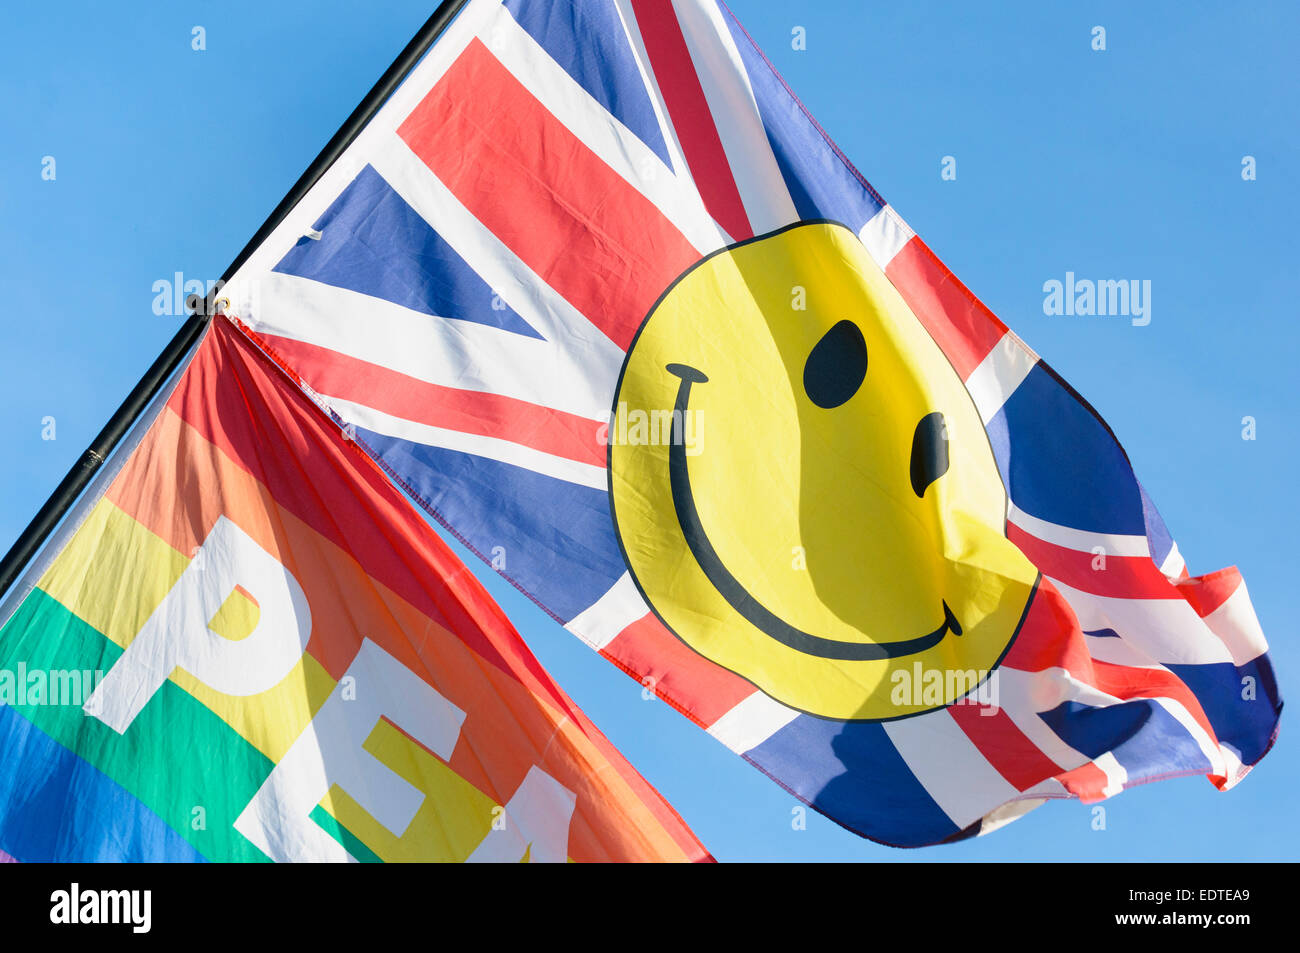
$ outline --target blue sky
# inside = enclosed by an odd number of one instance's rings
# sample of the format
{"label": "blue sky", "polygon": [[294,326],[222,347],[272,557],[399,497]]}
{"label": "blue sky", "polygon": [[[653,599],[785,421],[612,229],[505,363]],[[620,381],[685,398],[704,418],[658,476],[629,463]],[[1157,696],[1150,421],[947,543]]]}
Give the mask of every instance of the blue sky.
{"label": "blue sky", "polygon": [[[1091,402],[1115,429],[1195,574],[1239,564],[1270,642],[1286,698],[1300,665],[1287,605],[1294,596],[1295,468],[1300,461],[1294,378],[1300,334],[1296,329],[1297,80],[1293,44],[1300,31],[1300,7],[1290,3],[884,3],[732,0],[735,12],[831,136],[956,274]],[[431,10],[431,3],[390,0],[381,11],[354,2],[141,1],[127,6],[68,1],[7,6],[0,27],[0,425],[0,548],[13,540],[174,331],[178,318],[154,315],[152,283],[165,277],[216,278]],[[1200,778],[1150,784],[1106,803],[1106,830],[1094,831],[1088,807],[1052,803],[994,835],[958,845],[903,852],[863,841],[810,811],[805,830],[793,829],[791,797],[596,656],[471,557],[469,561],[561,684],[678,809],[719,859],[938,861],[978,859],[1123,860],[1294,859],[1298,847],[1291,795],[1300,765],[1285,717],[1280,743],[1247,780],[1225,795]],[[1044,316],[1042,283],[1070,271],[1081,277],[1151,280],[1151,324],[1134,328],[1126,318]],[[1091,50],[1091,29],[1105,27],[1107,50]],[[1255,156],[1257,180],[1242,180],[1242,158]],[[191,50],[193,27],[206,29],[206,51]],[[956,180],[940,178],[943,156],[956,159]],[[40,439],[44,417],[55,417],[57,440]],[[56,179],[42,180],[42,157],[54,156]],[[1244,416],[1256,419],[1256,440],[1241,439]],[[791,49],[793,27],[805,28],[806,50]]]}

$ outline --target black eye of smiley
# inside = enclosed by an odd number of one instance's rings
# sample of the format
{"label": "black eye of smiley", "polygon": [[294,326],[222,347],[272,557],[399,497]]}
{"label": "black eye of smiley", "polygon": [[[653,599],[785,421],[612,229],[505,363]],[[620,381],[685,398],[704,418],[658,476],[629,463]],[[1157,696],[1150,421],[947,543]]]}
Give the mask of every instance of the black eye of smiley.
{"label": "black eye of smiley", "polygon": [[813,348],[805,365],[803,379],[805,391],[815,405],[827,409],[841,406],[856,393],[865,378],[868,361],[866,342],[859,328],[851,321],[841,320],[826,332]]}

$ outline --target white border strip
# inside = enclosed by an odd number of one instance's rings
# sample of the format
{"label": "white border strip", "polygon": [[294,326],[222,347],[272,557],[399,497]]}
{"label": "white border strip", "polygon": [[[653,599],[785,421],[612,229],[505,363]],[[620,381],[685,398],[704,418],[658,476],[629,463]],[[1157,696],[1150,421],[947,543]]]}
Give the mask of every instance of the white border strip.
{"label": "white border strip", "polygon": [[965,383],[976,405],[985,426],[995,417],[1009,398],[1019,387],[1037,364],[1039,359],[1014,333],[1007,331],[971,373]]}
{"label": "white border strip", "polygon": [[607,489],[606,468],[571,460],[502,439],[420,424],[342,399],[321,395],[321,399],[346,423],[391,437],[425,445],[473,455],[515,466],[552,478],[602,491]]}
{"label": "white border strip", "polygon": [[708,733],[720,741],[733,752],[741,755],[761,744],[799,716],[799,712],[786,706],[759,690],[745,698],[720,717],[707,729]]}
{"label": "white border strip", "polygon": [[602,650],[629,626],[638,621],[649,613],[650,609],[642,598],[630,574],[625,572],[606,593],[590,606],[566,623],[565,628],[598,652]]}
{"label": "white border strip", "polygon": [[859,237],[879,267],[884,271],[893,259],[916,234],[889,205],[885,205],[859,230]]}

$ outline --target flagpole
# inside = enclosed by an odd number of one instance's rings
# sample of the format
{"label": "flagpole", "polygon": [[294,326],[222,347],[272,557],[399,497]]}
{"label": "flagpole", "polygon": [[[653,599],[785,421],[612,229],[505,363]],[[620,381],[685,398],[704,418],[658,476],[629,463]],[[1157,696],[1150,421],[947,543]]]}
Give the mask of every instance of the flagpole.
{"label": "flagpole", "polygon": [[[200,307],[190,316],[52,493],[0,562],[0,597],[8,591],[145,408],[181,364],[206,329],[218,290],[214,289]],[[223,284],[230,279],[345,150],[469,0],[443,0],[438,7],[359,104],[228,267],[220,280]]]}

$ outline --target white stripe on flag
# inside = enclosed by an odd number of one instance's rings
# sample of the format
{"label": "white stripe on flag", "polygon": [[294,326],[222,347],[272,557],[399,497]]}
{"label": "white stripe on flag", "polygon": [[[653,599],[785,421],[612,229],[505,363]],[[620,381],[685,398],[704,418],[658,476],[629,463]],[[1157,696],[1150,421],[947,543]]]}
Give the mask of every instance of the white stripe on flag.
{"label": "white stripe on flag", "polygon": [[1223,755],[1227,772],[1227,780],[1222,790],[1229,790],[1238,783],[1252,770],[1245,766],[1241,760],[1240,752],[1227,743],[1220,742],[1220,750]]}
{"label": "white stripe on flag", "polygon": [[1176,542],[1173,542],[1169,551],[1159,568],[1162,574],[1171,579],[1178,579],[1186,568],[1185,563]]}
{"label": "white stripe on flag", "polygon": [[994,768],[945,708],[924,714],[883,723],[884,730],[914,775],[938,805],[959,828],[965,828],[994,809],[1019,796],[1020,792]]}
{"label": "white stripe on flag", "polygon": [[[1032,673],[1004,668],[1000,670],[1003,707],[1021,729],[1054,761],[1067,770],[1079,767],[1092,760],[1108,779],[1103,793],[1107,796],[1119,793],[1128,777],[1126,771],[1109,751],[1093,760],[1070,747],[1038,716],[1039,712],[1051,711],[1066,702],[1074,701],[1093,707],[1109,707],[1120,700],[1078,679],[1062,668],[1055,667]],[[1027,727],[1036,722],[1039,727],[1031,734]]]}
{"label": "white stripe on flag", "polygon": [[597,420],[607,420],[615,380],[608,374],[600,375],[600,362],[594,356],[588,369],[574,355],[554,343],[471,322],[434,317],[374,297],[295,276],[272,272],[243,286],[254,291],[239,314],[255,331],[296,339],[408,375],[422,381],[465,390],[498,394]]}
{"label": "white stripe on flag", "polygon": [[997,699],[999,706],[1033,744],[1064,771],[1078,767],[1088,762],[1089,758],[1063,741],[1040,716],[1039,712],[1049,710],[1057,705],[1064,688],[1058,684],[1065,674],[1062,669],[1057,668],[1031,673],[1009,668],[1004,665],[997,670]]}
{"label": "white stripe on flag", "polygon": [[1180,598],[1162,599],[1135,599],[1100,596],[1075,589],[1053,578],[1053,584],[1073,609],[1083,631],[1093,631],[1110,628],[1151,660],[1162,665],[1179,664],[1208,664],[1231,661],[1231,656],[1225,643],[1214,634],[1189,604]]}
{"label": "white stripe on flag", "polygon": [[645,616],[650,611],[630,574],[625,572],[609,590],[594,603],[569,621],[564,627],[596,650],[602,650],[625,629]]}
{"label": "white stripe on flag", "polygon": [[713,220],[691,178],[677,176],[652,149],[614,117],[550,57],[547,53],[514,19],[503,5],[492,24],[485,30],[485,42],[505,67],[537,98],[539,102],[612,169],[653,203],[702,255],[728,244],[729,239]]}
{"label": "white stripe on flag", "polygon": [[1235,665],[1241,666],[1257,658],[1268,650],[1267,643],[1243,580],[1230,597],[1220,606],[1204,618],[1205,625],[1221,640],[1228,650]]}
{"label": "white stripe on flag", "polygon": [[1034,809],[1046,803],[1049,798],[1027,798],[1023,797],[1005,804],[988,813],[982,818],[979,836],[983,836],[993,832],[1022,817]]}
{"label": "white stripe on flag", "polygon": [[1007,331],[966,379],[966,385],[986,426],[1026,378],[1039,359],[1013,332]]}
{"label": "white stripe on flag", "polygon": [[890,206],[886,204],[860,230],[859,237],[882,272],[915,234],[912,230]]}
{"label": "white stripe on flag", "polygon": [[545,340],[554,352],[553,367],[522,365],[508,369],[509,376],[565,376],[568,380],[551,382],[551,386],[565,386],[581,390],[586,409],[572,411],[594,419],[607,420],[625,353],[588,319],[526,265],[502,240],[476,218],[395,133],[388,141],[389,148],[374,157],[372,164],[389,185],[422,217],[431,224],[476,273]]}
{"label": "white stripe on flag", "polygon": [[1179,700],[1154,694],[1146,696],[1153,699],[1172,717],[1179,722],[1194,740],[1211,765],[1210,774],[1226,777],[1230,777],[1228,763],[1216,739],[1212,738]]}
{"label": "white stripe on flag", "polygon": [[485,24],[494,16],[500,0],[471,0],[438,39],[425,56],[348,148],[322,176],[267,239],[253,253],[223,290],[234,304],[243,280],[270,272],[363,168],[369,159],[437,82]]}
{"label": "white stripe on flag", "polygon": [[1010,501],[1008,511],[1008,520],[1024,531],[1052,544],[1082,552],[1094,552],[1096,547],[1101,547],[1107,555],[1125,557],[1146,557],[1150,555],[1149,543],[1146,536],[1097,533],[1079,530],[1042,520],[1025,512]]}
{"label": "white stripe on flag", "polygon": [[[612,0],[634,54],[634,60],[652,105],[660,131],[670,156],[672,168],[683,183],[695,188],[692,176],[679,141],[668,117],[667,107],[657,81],[648,66],[649,58],[630,0]],[[732,240],[728,235],[727,244]]]}
{"label": "white stripe on flag", "polygon": [[[1155,702],[1178,721],[1196,743],[1211,765],[1210,773],[1231,778],[1231,754],[1221,750],[1216,739],[1210,736],[1180,701],[1163,695],[1157,690],[1137,693],[1126,699],[1121,699],[1090,685],[1060,668],[1052,668],[1035,674],[1004,669],[1000,670],[1004,680],[1009,679],[1013,693],[1018,695],[1014,706],[1024,714],[1049,711],[1066,702],[1073,701],[1093,707],[1104,708],[1139,699],[1147,699]],[[1127,779],[1127,773],[1109,753],[1095,760],[1108,777],[1107,794],[1118,793]],[[1089,640],[1090,650],[1098,643],[1119,641],[1114,639]],[[1004,710],[1014,717],[1012,710],[1006,707],[1009,700],[1004,698]]]}
{"label": "white stripe on flag", "polygon": [[1137,668],[1163,669],[1163,666],[1151,659],[1125,639],[1106,636],[1085,636],[1089,656],[1095,660],[1111,664]]}
{"label": "white stripe on flag", "polygon": [[673,0],[678,22],[725,153],[750,225],[756,236],[789,224],[799,219],[783,176],[774,156],[743,61],[717,4],[698,0]]}
{"label": "white stripe on flag", "polygon": [[1022,797],[1040,798],[1045,800],[1058,798],[1067,799],[1072,796],[1062,783],[1055,778],[1049,778],[1020,793]]}
{"label": "white stripe on flag", "polygon": [[337,413],[344,422],[391,437],[477,456],[516,466],[563,481],[604,491],[607,487],[607,472],[605,468],[557,456],[506,440],[421,424],[342,399],[321,395],[321,399]]}
{"label": "white stripe on flag", "polygon": [[1102,792],[1105,797],[1110,797],[1122,792],[1127,781],[1128,777],[1126,769],[1119,763],[1112,753],[1106,752],[1094,760],[1095,765],[1102,771],[1106,778],[1107,782]]}
{"label": "white stripe on flag", "polygon": [[742,754],[756,747],[799,716],[799,712],[786,706],[760,691],[756,691],[738,703],[714,722],[707,731],[735,753]]}

